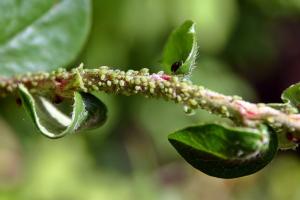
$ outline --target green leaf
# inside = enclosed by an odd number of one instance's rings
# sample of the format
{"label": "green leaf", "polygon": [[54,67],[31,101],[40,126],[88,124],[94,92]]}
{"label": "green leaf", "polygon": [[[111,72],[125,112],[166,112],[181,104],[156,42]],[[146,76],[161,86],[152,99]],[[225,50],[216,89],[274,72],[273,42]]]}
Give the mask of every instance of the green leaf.
{"label": "green leaf", "polygon": [[181,26],[173,31],[169,37],[164,49],[162,62],[163,64],[164,70],[168,73],[188,75],[194,67],[197,55],[197,46],[195,30],[195,23],[189,20],[184,22]]}
{"label": "green leaf", "polygon": [[71,133],[74,133],[80,130],[100,127],[106,121],[107,115],[107,109],[103,102],[94,96],[88,93],[83,93],[75,92],[74,97],[74,102],[67,101],[62,107],[65,109],[69,107],[71,110],[71,118],[67,115],[51,102],[44,97],[31,95],[27,88],[23,85],[19,85],[19,93],[24,107],[34,122],[39,131],[44,135],[50,138],[59,138]]}
{"label": "green leaf", "polygon": [[64,67],[75,59],[87,38],[91,22],[91,9],[90,0],[25,0],[21,1],[1,0],[0,5],[0,74],[4,77],[27,72],[44,71],[48,71],[56,69],[60,67]]}
{"label": "green leaf", "polygon": [[283,92],[281,97],[284,102],[291,105],[297,109],[299,112],[300,110],[300,83],[299,83],[292,85]]}
{"label": "green leaf", "polygon": [[227,127],[215,124],[208,124],[206,125],[189,127],[169,135],[169,141],[183,158],[194,167],[209,175],[222,178],[234,178],[252,174],[266,166],[273,158],[277,151],[277,136],[266,127],[263,127],[259,129],[237,128]]}

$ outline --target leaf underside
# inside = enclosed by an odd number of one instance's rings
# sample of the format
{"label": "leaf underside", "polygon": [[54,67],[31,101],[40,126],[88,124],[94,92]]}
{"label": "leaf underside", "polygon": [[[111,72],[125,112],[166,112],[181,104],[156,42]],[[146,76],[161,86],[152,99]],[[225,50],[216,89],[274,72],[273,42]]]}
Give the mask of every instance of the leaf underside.
{"label": "leaf underside", "polygon": [[36,96],[31,95],[25,86],[21,85],[19,87],[19,93],[24,107],[27,112],[40,132],[44,135],[50,138],[59,138],[72,133],[87,129],[97,128],[104,124],[107,118],[107,109],[105,105],[97,98],[91,94],[78,92],[74,93],[74,101],[68,101],[63,107],[65,108],[69,106],[71,110],[71,116],[67,115],[59,109],[54,104],[44,97]]}

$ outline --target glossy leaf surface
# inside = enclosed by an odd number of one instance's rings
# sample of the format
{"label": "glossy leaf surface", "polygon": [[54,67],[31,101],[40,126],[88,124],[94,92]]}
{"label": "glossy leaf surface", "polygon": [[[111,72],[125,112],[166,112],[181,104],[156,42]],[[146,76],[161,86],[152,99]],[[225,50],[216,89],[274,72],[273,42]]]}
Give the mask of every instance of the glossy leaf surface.
{"label": "glossy leaf surface", "polygon": [[84,43],[87,38],[90,27],[90,19],[91,11],[90,0],[25,0],[21,1],[9,0],[0,0],[0,7],[0,76],[9,76],[23,73],[41,71],[50,71],[60,67],[64,67],[76,58]]}
{"label": "glossy leaf surface", "polygon": [[199,126],[189,127],[169,135],[169,141],[183,158],[194,167],[209,175],[222,178],[234,178],[252,174],[266,166],[273,158],[277,151],[277,137],[275,134],[265,127],[260,129],[238,128],[227,127],[216,124],[208,124]]}
{"label": "glossy leaf surface", "polygon": [[181,26],[174,30],[169,37],[164,49],[163,56],[163,64],[164,70],[168,73],[181,74],[186,75],[190,73],[195,64],[197,55],[197,46],[195,28],[195,23],[189,20],[184,22]]}

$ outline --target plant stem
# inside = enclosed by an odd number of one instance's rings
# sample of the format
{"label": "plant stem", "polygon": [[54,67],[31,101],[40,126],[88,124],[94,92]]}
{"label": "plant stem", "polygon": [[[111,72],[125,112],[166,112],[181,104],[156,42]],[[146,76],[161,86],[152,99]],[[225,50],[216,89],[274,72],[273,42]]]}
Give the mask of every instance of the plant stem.
{"label": "plant stem", "polygon": [[0,77],[0,96],[4,97],[11,94],[17,95],[17,89],[19,84],[25,85],[29,90],[33,94],[41,95],[49,93],[65,97],[71,96],[75,91],[80,92],[90,92],[103,91],[107,93],[127,95],[132,95],[139,94],[148,97],[163,98],[184,105],[187,110],[200,108],[229,119],[239,125],[250,127],[256,127],[262,123],[267,124],[279,131],[284,132],[293,132],[293,137],[300,138],[300,115],[293,112],[285,112],[273,108],[265,104],[256,104],[247,102],[236,96],[227,96],[194,84],[177,76],[167,75],[162,72],[150,74],[148,69],[144,68],[139,71],[127,70],[129,71],[114,70],[107,67],[101,67],[97,69],[86,69],[78,68],[68,71],[61,69],[51,73],[37,73],[27,74],[9,78],[5,77]]}

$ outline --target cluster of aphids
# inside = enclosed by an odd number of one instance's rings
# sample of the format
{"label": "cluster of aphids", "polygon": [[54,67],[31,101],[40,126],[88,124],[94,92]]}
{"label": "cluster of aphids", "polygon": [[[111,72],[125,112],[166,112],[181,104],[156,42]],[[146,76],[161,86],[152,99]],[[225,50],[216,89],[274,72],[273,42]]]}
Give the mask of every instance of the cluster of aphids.
{"label": "cluster of aphids", "polygon": [[[162,71],[150,74],[149,69],[145,68],[138,70],[131,70],[125,71],[114,69],[104,66],[103,66],[96,69],[84,69],[80,67],[70,71],[66,71],[65,69],[60,69],[50,73],[40,73],[21,76],[12,84],[15,90],[20,82],[23,84],[34,94],[38,94],[37,89],[43,90],[43,88],[47,88],[53,93],[50,97],[52,102],[57,104],[62,102],[65,99],[56,92],[62,90],[68,90],[69,84],[80,82],[82,83],[79,88],[75,88],[74,91],[93,92],[100,91],[130,95],[139,93],[146,97],[162,97],[167,100],[171,100],[184,105],[186,112],[206,105],[206,101],[202,98],[203,94],[203,87],[194,85],[189,80],[182,80],[179,76],[166,74],[166,73]],[[174,63],[171,67],[172,72],[175,73],[181,66],[183,62],[179,61]],[[21,100],[17,98],[16,103],[21,106]],[[44,87],[38,84],[47,85],[49,87]]]}

